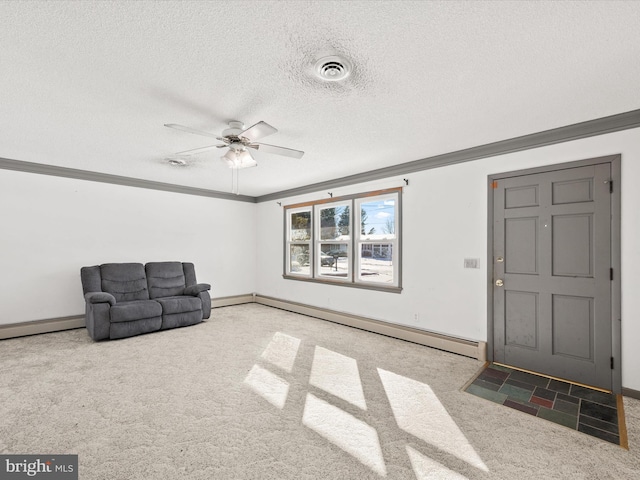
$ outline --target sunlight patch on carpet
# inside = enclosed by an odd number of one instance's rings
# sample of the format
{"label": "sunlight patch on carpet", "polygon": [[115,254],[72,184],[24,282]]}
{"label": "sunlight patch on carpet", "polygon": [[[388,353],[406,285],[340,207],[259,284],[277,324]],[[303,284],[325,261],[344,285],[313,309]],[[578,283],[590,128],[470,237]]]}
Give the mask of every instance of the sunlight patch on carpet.
{"label": "sunlight patch on carpet", "polygon": [[287,398],[289,387],[289,383],[271,372],[255,364],[248,374],[244,381],[248,385],[258,394],[270,403],[280,409],[284,407]]}
{"label": "sunlight patch on carpet", "polygon": [[324,348],[316,345],[314,355],[309,382],[310,384],[346,401],[364,410],[368,409],[367,408],[358,368],[357,361],[352,358]]}
{"label": "sunlight patch on carpet", "polygon": [[425,384],[391,372],[378,368],[378,372],[398,426],[403,430],[432,445],[447,453],[452,455],[485,472],[489,471],[487,467],[468,440],[429,386]]}
{"label": "sunlight patch on carpet", "polygon": [[261,356],[265,360],[276,366],[277,366],[290,373],[293,368],[300,343],[300,339],[290,336],[280,332],[276,332]]}
{"label": "sunlight patch on carpet", "polygon": [[344,411],[308,393],[306,398],[302,421],[303,424],[357,459],[363,464],[382,476],[386,476],[386,468],[377,432],[374,428]]}
{"label": "sunlight patch on carpet", "polygon": [[417,480],[439,480],[443,479],[452,480],[468,480],[466,477],[450,469],[436,461],[426,456],[409,446],[406,446],[406,450],[408,455]]}

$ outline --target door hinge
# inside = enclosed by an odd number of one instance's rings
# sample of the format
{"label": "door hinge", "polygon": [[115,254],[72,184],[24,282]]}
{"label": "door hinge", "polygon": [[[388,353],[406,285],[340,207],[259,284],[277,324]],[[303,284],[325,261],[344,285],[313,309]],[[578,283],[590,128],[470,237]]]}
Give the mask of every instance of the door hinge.
{"label": "door hinge", "polygon": [[610,280],[614,280],[614,269],[612,268],[610,268]]}
{"label": "door hinge", "polygon": [[611,357],[610,360],[610,368],[613,369],[614,369],[614,357]]}

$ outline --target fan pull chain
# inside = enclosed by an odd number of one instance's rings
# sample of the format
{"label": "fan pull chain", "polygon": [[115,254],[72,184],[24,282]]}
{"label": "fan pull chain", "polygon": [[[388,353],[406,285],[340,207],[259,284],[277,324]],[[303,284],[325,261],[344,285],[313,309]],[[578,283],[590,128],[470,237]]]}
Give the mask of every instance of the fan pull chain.
{"label": "fan pull chain", "polygon": [[231,193],[238,195],[239,195],[239,169],[237,168],[232,168],[232,182]]}

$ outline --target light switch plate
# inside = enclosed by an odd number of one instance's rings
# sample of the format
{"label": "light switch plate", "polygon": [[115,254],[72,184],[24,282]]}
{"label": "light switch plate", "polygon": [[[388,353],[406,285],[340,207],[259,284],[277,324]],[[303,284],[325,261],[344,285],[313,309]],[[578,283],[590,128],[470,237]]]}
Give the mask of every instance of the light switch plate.
{"label": "light switch plate", "polygon": [[465,258],[464,261],[464,268],[480,269],[480,259],[478,258]]}

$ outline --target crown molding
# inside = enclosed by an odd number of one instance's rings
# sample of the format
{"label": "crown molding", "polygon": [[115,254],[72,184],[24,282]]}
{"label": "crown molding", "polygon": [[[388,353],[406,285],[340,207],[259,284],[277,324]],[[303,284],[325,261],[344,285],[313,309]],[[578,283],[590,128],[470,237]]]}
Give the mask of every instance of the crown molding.
{"label": "crown molding", "polygon": [[2,158],[0,158],[0,169],[77,179],[119,185],[163,191],[191,195],[254,203],[256,202],[256,197],[228,193],[205,189],[127,177],[84,170]]}
{"label": "crown molding", "polygon": [[331,180],[264,195],[257,197],[257,203],[289,197],[345,186],[393,177],[430,169],[531,149],[605,134],[640,127],[640,109],[600,118],[514,138],[435,156]]}
{"label": "crown molding", "polygon": [[0,158],[0,169],[10,170],[63,177],[185,194],[253,203],[258,203],[320,191],[325,189],[353,185],[445,166],[477,160],[535,148],[621,131],[640,127],[640,109],[531,134],[500,141],[374,170],[255,197],[192,187],[159,182],[57,166]]}

